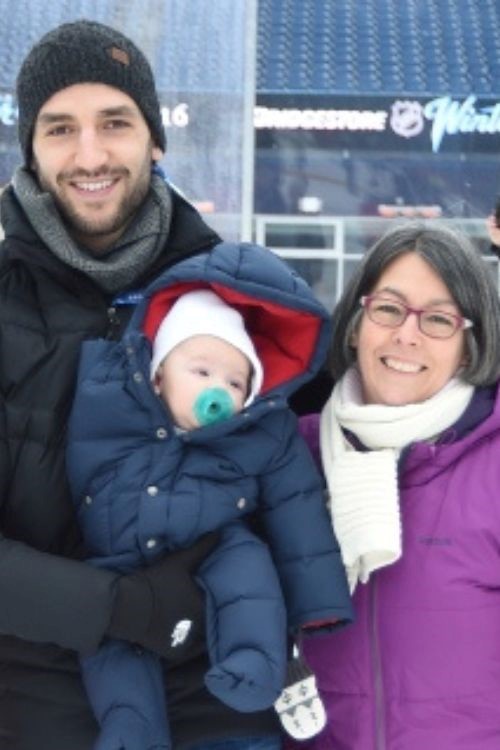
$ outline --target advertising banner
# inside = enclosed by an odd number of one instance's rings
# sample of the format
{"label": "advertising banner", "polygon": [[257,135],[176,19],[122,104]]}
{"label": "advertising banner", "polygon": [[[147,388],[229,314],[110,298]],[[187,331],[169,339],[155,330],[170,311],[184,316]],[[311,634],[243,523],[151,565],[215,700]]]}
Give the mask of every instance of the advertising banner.
{"label": "advertising banner", "polygon": [[378,149],[386,151],[411,150],[425,151],[433,153],[470,152],[491,152],[498,154],[500,147],[500,100],[484,100],[472,94],[461,98],[448,95],[427,98],[413,97],[363,97],[280,95],[259,95],[254,114],[254,123],[257,133],[257,144],[263,146],[274,136],[279,140],[279,133],[309,133],[310,145],[316,148],[335,149]]}

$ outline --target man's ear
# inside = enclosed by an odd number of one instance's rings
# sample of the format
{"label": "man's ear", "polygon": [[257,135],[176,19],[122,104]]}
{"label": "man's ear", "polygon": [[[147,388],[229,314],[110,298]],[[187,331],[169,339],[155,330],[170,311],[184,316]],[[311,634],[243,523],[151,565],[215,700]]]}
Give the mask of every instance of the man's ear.
{"label": "man's ear", "polygon": [[157,146],[153,146],[151,156],[153,162],[158,162],[162,159],[164,154],[161,148]]}

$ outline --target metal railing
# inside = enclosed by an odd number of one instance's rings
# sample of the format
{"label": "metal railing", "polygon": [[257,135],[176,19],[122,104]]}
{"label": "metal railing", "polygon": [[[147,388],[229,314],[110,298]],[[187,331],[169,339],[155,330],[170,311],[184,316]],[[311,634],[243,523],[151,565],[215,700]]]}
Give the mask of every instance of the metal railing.
{"label": "metal railing", "polygon": [[[406,223],[408,219],[400,218],[316,216],[270,215],[261,214],[254,217],[254,238],[257,243],[265,245],[289,262],[306,279],[325,306],[331,310],[341,294],[347,280],[365,253],[376,240],[395,223]],[[438,218],[429,221],[446,224],[469,235],[490,266],[500,291],[500,271],[498,259],[491,253],[485,220],[475,219],[448,219]]]}

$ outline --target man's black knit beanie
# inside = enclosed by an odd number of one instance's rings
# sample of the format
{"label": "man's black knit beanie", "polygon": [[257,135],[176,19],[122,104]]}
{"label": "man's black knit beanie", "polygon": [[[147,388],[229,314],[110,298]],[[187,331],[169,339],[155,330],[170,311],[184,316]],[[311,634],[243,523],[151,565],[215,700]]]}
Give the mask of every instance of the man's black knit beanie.
{"label": "man's black knit beanie", "polygon": [[44,35],[28,54],[21,67],[17,80],[17,97],[19,110],[18,129],[19,139],[27,167],[31,163],[33,129],[39,110],[48,99],[60,90],[78,83],[102,83],[119,89],[132,98],[141,110],[150,129],[154,144],[164,151],[167,146],[161,116],[161,111],[151,68],[145,56],[132,41],[111,27],[89,20],[79,20],[60,26]]}

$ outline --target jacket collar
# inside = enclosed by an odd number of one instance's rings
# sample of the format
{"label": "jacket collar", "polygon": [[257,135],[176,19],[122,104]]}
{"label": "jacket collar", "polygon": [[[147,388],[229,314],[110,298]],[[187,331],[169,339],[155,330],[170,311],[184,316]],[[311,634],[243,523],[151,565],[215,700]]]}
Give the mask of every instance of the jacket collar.
{"label": "jacket collar", "polygon": [[[4,190],[0,199],[1,220],[5,235],[2,245],[2,253],[1,262],[20,261],[28,265],[45,269],[65,285],[73,290],[89,285],[96,286],[81,273],[67,266],[45,247],[28,220],[11,186]],[[139,282],[143,287],[163,270],[183,258],[211,248],[220,241],[219,237],[203,220],[195,208],[172,188],[172,218],[168,240],[159,256],[144,273]]]}

